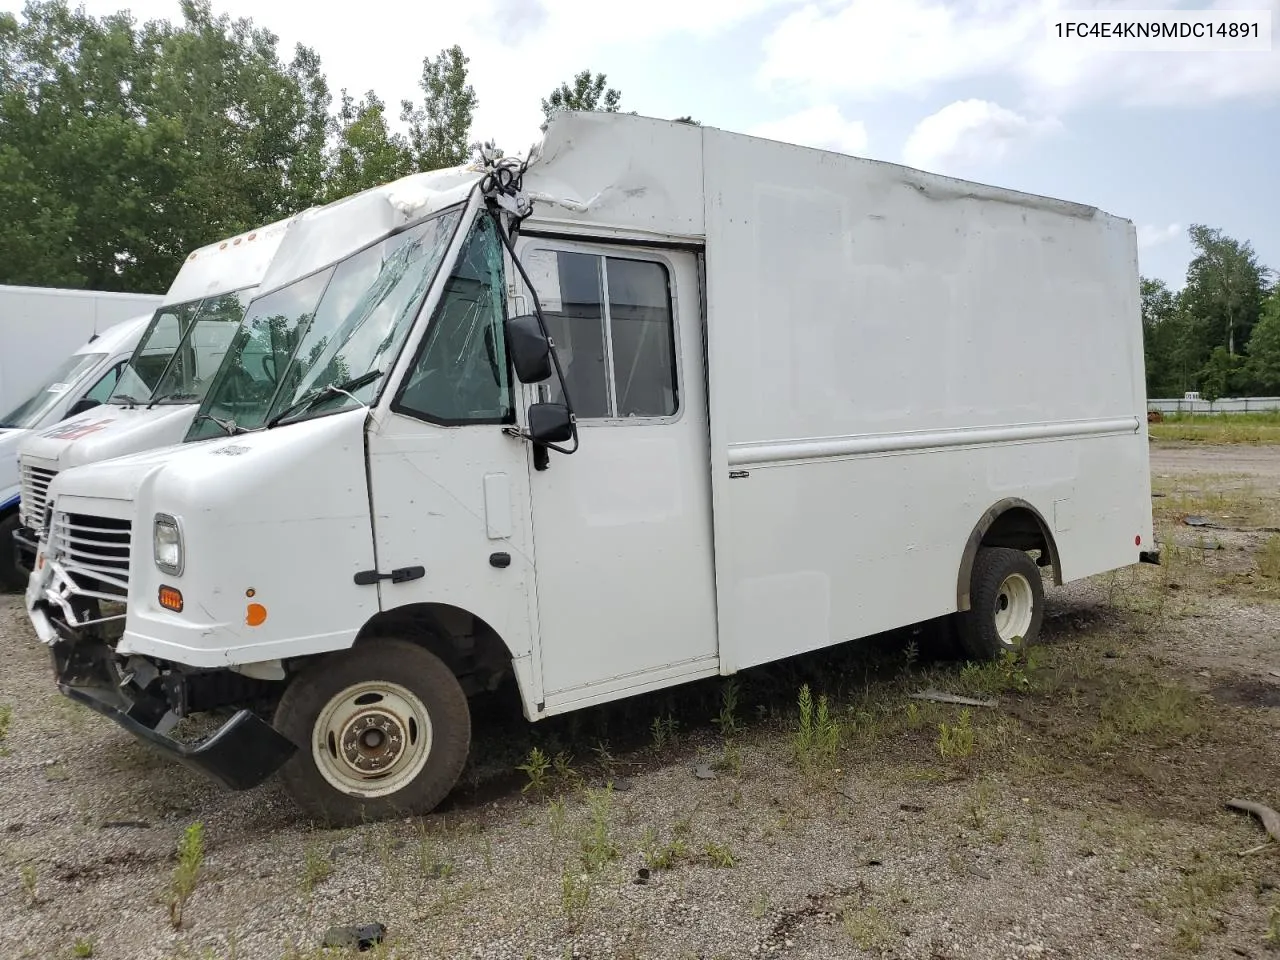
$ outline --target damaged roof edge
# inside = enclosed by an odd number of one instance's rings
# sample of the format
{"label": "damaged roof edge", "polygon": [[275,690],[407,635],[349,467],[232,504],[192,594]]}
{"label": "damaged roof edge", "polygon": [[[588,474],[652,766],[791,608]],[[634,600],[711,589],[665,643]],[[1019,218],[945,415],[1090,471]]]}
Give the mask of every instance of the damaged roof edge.
{"label": "damaged roof edge", "polygon": [[[1112,214],[1096,206],[1005,187],[952,177],[896,163],[747,134],[708,125],[691,128],[705,135],[714,134],[771,144],[778,148],[802,150],[870,165],[929,198],[941,202],[967,200],[1006,203],[1084,220],[1101,216],[1130,223],[1128,218]],[[631,114],[592,112],[560,111],[547,123],[542,140],[531,155],[535,160],[529,166],[553,166],[580,144],[575,134],[584,133],[599,124],[665,124],[672,128],[689,129],[689,125],[677,121]],[[541,199],[566,207],[575,202],[568,197],[547,197]]]}

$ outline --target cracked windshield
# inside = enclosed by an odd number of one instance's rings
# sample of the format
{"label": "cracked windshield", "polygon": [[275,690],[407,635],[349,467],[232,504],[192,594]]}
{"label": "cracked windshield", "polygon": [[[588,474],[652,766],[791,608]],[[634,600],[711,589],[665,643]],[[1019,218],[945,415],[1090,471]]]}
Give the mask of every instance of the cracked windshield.
{"label": "cracked windshield", "polygon": [[150,402],[160,404],[191,404],[203,398],[227,352],[254,290],[250,288],[160,308],[129,362],[107,402],[118,404]]}
{"label": "cracked windshield", "polygon": [[[329,385],[339,386],[368,372],[385,371],[393,361],[447,250],[461,212],[455,209],[374,244],[334,266],[294,282],[253,302],[187,439],[196,440],[225,434],[231,427],[254,430],[293,406],[289,421],[351,405],[353,401],[342,393],[326,398],[308,410],[296,405]],[[381,385],[377,379],[349,391],[365,403],[372,399]]]}

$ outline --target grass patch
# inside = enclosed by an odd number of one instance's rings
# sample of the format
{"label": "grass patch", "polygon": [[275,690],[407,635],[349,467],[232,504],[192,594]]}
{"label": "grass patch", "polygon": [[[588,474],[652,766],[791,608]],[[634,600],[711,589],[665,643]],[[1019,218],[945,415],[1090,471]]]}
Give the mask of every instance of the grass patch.
{"label": "grass patch", "polygon": [[846,934],[860,950],[869,952],[883,950],[889,946],[893,940],[892,927],[881,911],[875,906],[858,907],[847,905],[841,911],[842,925]]}
{"label": "grass patch", "polygon": [[310,894],[320,884],[332,875],[333,867],[328,857],[315,845],[309,845],[305,851],[303,869],[302,888],[305,893]]}
{"label": "grass patch", "polygon": [[1157,440],[1195,442],[1218,444],[1263,444],[1280,443],[1280,412],[1263,412],[1259,413],[1185,414],[1166,414],[1163,422],[1149,424],[1149,434]]}
{"label": "grass patch", "polygon": [[1090,739],[1095,750],[1108,750],[1122,747],[1136,740],[1151,746],[1167,746],[1202,731],[1205,719],[1194,694],[1183,685],[1144,677],[1131,677],[1107,689],[1099,705],[1099,719]]}
{"label": "grass patch", "polygon": [[94,957],[94,945],[92,940],[81,938],[77,938],[72,947],[72,956],[81,960]]}

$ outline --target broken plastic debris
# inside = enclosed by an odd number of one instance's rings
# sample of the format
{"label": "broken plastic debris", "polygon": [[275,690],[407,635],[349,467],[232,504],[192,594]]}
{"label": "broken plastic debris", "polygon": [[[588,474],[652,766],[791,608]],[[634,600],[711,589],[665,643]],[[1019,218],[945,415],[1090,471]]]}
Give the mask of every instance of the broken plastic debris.
{"label": "broken plastic debris", "polygon": [[932,688],[921,692],[910,694],[910,698],[920,700],[942,703],[981,707],[994,707],[998,705],[998,700],[982,700],[950,694]]}
{"label": "broken plastic debris", "polygon": [[385,939],[386,929],[383,924],[376,922],[367,924],[330,927],[325,936],[322,948],[355,949],[363,952],[371,949]]}

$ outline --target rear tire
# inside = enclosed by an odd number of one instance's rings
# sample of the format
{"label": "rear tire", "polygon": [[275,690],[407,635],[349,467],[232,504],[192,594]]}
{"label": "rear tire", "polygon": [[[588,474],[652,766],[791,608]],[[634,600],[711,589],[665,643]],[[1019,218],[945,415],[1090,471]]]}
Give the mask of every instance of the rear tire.
{"label": "rear tire", "polygon": [[980,548],[975,558],[970,581],[970,609],[960,614],[960,638],[966,652],[974,660],[995,660],[1009,652],[1018,652],[1036,641],[1042,624],[1044,603],[1043,582],[1040,570],[1026,552],[1008,548]]}
{"label": "rear tire", "polygon": [[28,577],[16,564],[15,544],[12,537],[20,525],[19,514],[15,512],[0,520],[0,590],[11,592],[22,591],[26,586]]}
{"label": "rear tire", "polygon": [[324,659],[296,677],[281,698],[274,715],[274,727],[299,748],[280,772],[286,789],[305,816],[333,827],[432,811],[454,787],[468,758],[471,733],[469,705],[458,680],[438,656],[407,640],[378,639]]}

